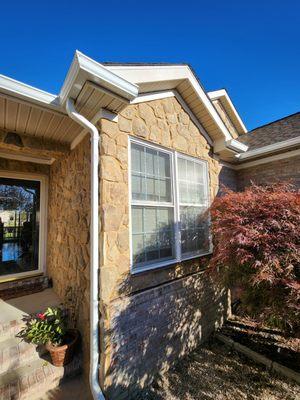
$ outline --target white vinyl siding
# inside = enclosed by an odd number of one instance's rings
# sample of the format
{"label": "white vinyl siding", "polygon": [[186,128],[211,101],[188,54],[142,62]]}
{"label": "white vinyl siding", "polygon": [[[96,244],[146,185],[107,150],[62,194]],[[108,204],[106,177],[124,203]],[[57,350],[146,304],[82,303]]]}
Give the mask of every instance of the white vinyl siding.
{"label": "white vinyl siding", "polygon": [[210,252],[210,242],[208,216],[204,214],[208,207],[208,193],[207,162],[195,159],[134,139],[130,139],[130,176],[131,198],[131,265],[133,273],[166,265],[178,261]]}

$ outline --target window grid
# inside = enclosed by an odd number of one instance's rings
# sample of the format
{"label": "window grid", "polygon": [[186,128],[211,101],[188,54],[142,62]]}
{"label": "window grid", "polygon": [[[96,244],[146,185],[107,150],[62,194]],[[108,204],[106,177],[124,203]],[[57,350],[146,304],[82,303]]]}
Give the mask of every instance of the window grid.
{"label": "window grid", "polygon": [[[133,254],[133,238],[136,233],[131,234],[132,245],[131,254],[131,264],[133,272],[137,272],[154,268],[170,264],[170,262],[177,262],[186,259],[209,253],[211,248],[209,231],[205,234],[209,241],[209,245],[207,249],[194,249],[194,251],[183,253],[182,251],[181,236],[186,232],[197,233],[199,238],[201,233],[205,233],[205,228],[209,228],[209,223],[201,227],[196,227],[196,221],[194,221],[194,232],[188,227],[182,227],[181,207],[185,207],[203,210],[207,208],[209,204],[208,193],[208,185],[207,162],[179,154],[175,151],[169,151],[161,149],[154,145],[148,144],[140,140],[130,139],[130,149],[132,149],[132,145],[143,146],[144,158],[144,170],[141,174],[151,177],[156,177],[156,175],[147,173],[146,160],[145,154],[147,153],[147,149],[151,149],[158,156],[161,152],[169,156],[170,166],[169,176],[162,177],[170,179],[170,190],[171,202],[164,202],[149,200],[133,199],[131,194],[131,207],[139,206],[145,208],[155,207],[157,214],[160,207],[173,209],[173,217],[174,219],[173,228],[165,231],[172,232],[172,247],[173,257],[161,258],[152,263],[143,262],[139,264],[134,263]],[[202,187],[201,193],[203,194],[200,202],[182,202],[180,199],[180,183],[185,182],[189,185],[196,187]],[[187,163],[193,163],[193,179],[197,176],[195,169],[199,166],[201,178],[200,182],[187,179]],[[185,173],[186,179],[179,178],[178,164],[180,160],[184,160],[186,169]],[[131,175],[140,173],[133,169],[130,172]],[[159,254],[164,247],[159,244],[158,249]],[[157,163],[158,175],[160,178],[159,162]],[[146,227],[142,235],[148,235]],[[143,224],[144,220],[145,209],[143,212]],[[159,201],[161,196],[159,192]]]}

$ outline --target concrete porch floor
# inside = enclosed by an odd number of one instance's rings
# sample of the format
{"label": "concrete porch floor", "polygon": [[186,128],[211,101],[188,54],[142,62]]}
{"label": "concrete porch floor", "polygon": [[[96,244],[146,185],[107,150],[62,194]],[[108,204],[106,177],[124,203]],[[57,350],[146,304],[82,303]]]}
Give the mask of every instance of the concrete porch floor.
{"label": "concrete porch floor", "polygon": [[4,300],[0,299],[0,324],[14,320],[20,320],[25,314],[29,314],[38,312],[42,311],[49,306],[57,306],[60,304],[60,300],[56,294],[54,293],[53,289],[46,289],[44,291],[8,300]]}
{"label": "concrete porch floor", "polygon": [[86,383],[81,376],[70,379],[63,383],[60,387],[49,391],[42,397],[38,400],[78,400],[92,400],[92,396],[89,387]]}

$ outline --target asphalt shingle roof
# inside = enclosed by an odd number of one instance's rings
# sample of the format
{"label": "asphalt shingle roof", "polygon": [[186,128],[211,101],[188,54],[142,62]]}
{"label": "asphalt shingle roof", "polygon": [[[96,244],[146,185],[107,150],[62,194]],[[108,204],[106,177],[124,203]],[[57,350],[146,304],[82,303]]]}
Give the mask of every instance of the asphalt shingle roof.
{"label": "asphalt shingle roof", "polygon": [[300,136],[300,112],[296,113],[288,116],[278,120],[254,129],[243,135],[239,136],[238,140],[243,143],[249,146],[249,150],[255,149],[294,138]]}

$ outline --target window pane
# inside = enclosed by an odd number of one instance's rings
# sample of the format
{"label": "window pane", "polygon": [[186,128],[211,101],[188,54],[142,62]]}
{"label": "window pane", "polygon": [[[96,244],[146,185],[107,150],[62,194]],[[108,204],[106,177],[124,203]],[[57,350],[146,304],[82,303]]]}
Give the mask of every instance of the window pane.
{"label": "window pane", "polygon": [[170,177],[170,162],[169,155],[164,153],[159,153],[159,164],[158,162],[159,170],[159,176],[162,177]]}
{"label": "window pane", "polygon": [[200,164],[197,164],[196,168],[195,169],[195,181],[198,183],[204,183],[204,166]]}
{"label": "window pane", "polygon": [[156,232],[157,230],[157,209],[155,208],[145,208],[144,211],[144,232]]}
{"label": "window pane", "polygon": [[154,174],[155,176],[155,170],[154,165],[155,167],[155,162],[157,151],[151,150],[153,149],[146,148],[146,173],[153,176]]}
{"label": "window pane", "polygon": [[195,181],[194,172],[195,163],[193,162],[188,160],[187,163],[187,179],[192,182],[194,182]]}
{"label": "window pane", "polygon": [[131,167],[132,171],[141,173],[144,172],[145,168],[145,162],[144,151],[144,147],[139,145],[133,144],[131,146]]}
{"label": "window pane", "polygon": [[144,247],[144,235],[142,234],[138,234],[140,235],[133,234],[132,240],[133,256],[133,262],[136,263],[134,264],[143,262],[145,260]]}
{"label": "window pane", "polygon": [[186,180],[186,160],[182,158],[178,158],[178,171],[179,179],[182,180]]}
{"label": "window pane", "polygon": [[[191,160],[184,160],[184,163],[179,156],[178,160],[179,180],[180,222],[181,248],[181,253],[183,257],[186,257],[208,252],[210,248],[209,225],[209,217],[205,212],[208,206],[208,201],[206,191],[206,184],[205,180],[206,172],[206,164],[195,162]],[[186,175],[184,172],[184,164],[186,165]]]}
{"label": "window pane", "polygon": [[40,182],[6,178],[0,178],[0,276],[15,274],[38,270],[39,248],[40,210]]}
{"label": "window pane", "polygon": [[132,200],[144,200],[154,202],[172,202],[171,166],[170,155],[160,151],[151,149],[145,146],[132,144],[131,156],[132,160]]}
{"label": "window pane", "polygon": [[134,234],[143,232],[143,209],[140,207],[132,207],[132,233]]}
{"label": "window pane", "polygon": [[132,206],[132,232],[133,262],[134,266],[145,265],[165,260],[174,258],[174,211],[172,207],[158,207],[136,206]]}
{"label": "window pane", "polygon": [[142,176],[133,174],[132,177],[131,181],[132,191],[132,198],[135,200],[145,200],[146,198],[146,184],[145,180]]}
{"label": "window pane", "polygon": [[164,178],[166,179],[161,179],[157,181],[159,197],[160,202],[171,202],[172,200],[171,183],[171,179],[169,178]]}
{"label": "window pane", "polygon": [[208,252],[210,244],[209,239],[209,221],[207,213],[205,207],[180,207],[181,233],[181,250],[183,255],[188,255],[193,253],[202,252]]}

